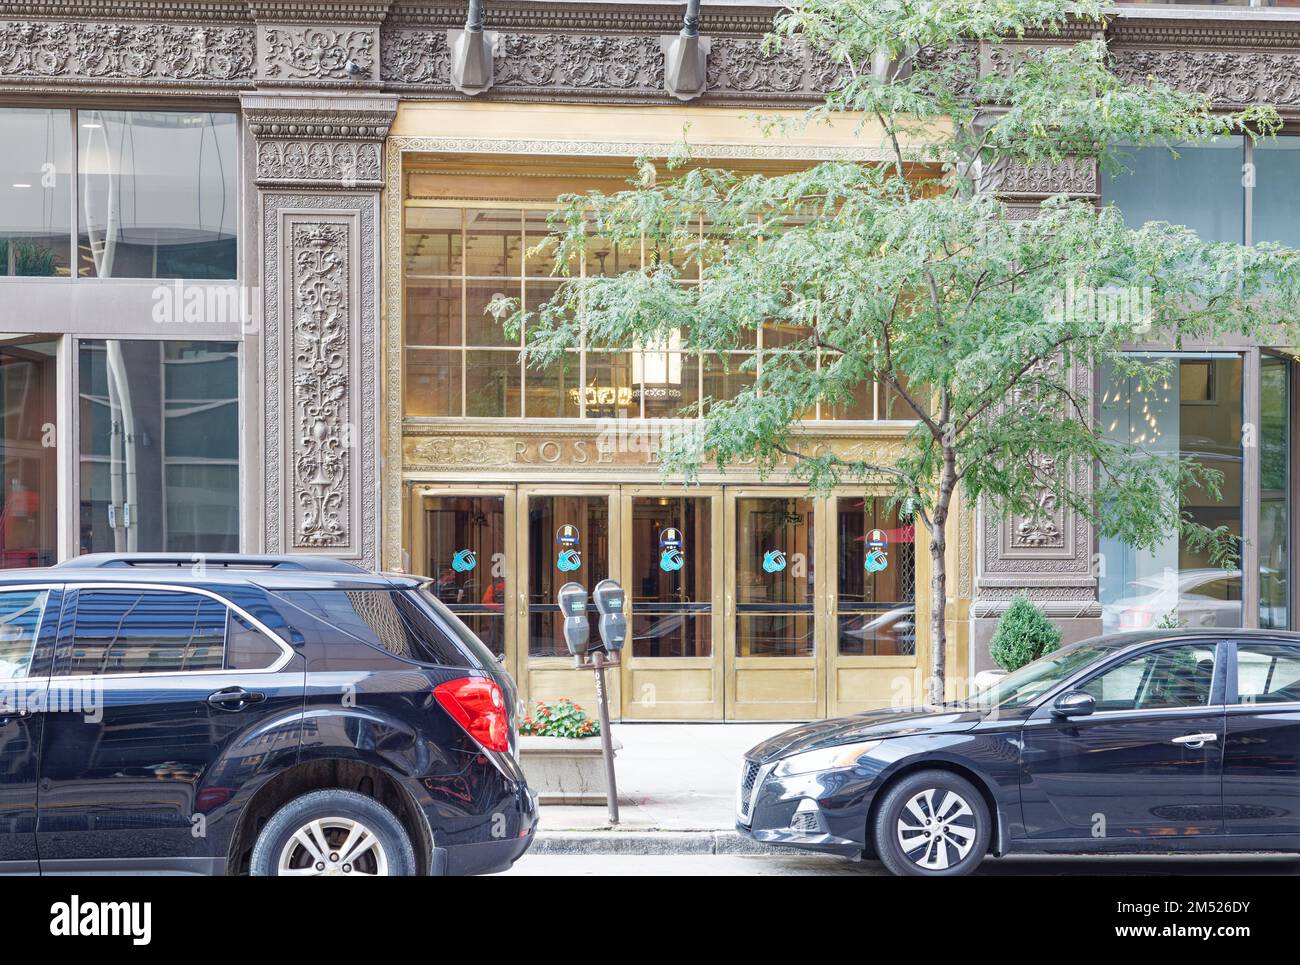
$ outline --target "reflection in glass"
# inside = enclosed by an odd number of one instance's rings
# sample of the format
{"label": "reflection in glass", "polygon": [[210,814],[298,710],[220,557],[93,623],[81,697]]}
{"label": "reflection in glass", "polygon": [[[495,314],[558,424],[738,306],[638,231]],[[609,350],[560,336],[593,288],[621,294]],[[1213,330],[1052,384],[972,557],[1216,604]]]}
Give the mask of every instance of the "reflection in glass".
{"label": "reflection in glass", "polygon": [[465,275],[472,277],[520,277],[522,272],[523,229],[522,212],[516,209],[466,209],[465,214],[466,235],[465,242]]}
{"label": "reflection in glass", "polygon": [[[556,602],[556,591],[567,582],[577,582],[590,589],[609,575],[609,514],[607,497],[601,496],[533,495],[528,499],[528,636],[529,657],[569,657],[563,634],[563,617]],[[595,605],[589,604],[590,641],[599,643]],[[565,530],[561,541],[561,527],[572,527]]]}
{"label": "reflection in glass", "polygon": [[901,520],[897,508],[889,509],[885,497],[841,498],[837,501],[838,558],[837,643],[840,655],[916,655],[915,568],[915,531],[912,522]]}
{"label": "reflection in glass", "polygon": [[460,346],[462,342],[462,290],[460,280],[407,280],[406,287],[405,339],[409,346]]}
{"label": "reflection in glass", "polygon": [[1101,183],[1103,202],[1117,204],[1128,226],[1139,227],[1150,221],[1167,221],[1193,228],[1202,240],[1245,243],[1245,194],[1242,182],[1242,167],[1245,160],[1243,138],[1224,137],[1202,145],[1177,145],[1177,157],[1166,147],[1118,148],[1114,159],[1121,167],[1102,174]]}
{"label": "reflection in glass", "polygon": [[811,656],[814,652],[814,524],[812,499],[758,497],[735,500],[736,528],[735,563],[737,656]]}
{"label": "reflection in glass", "polygon": [[712,584],[710,499],[706,497],[635,497],[632,501],[632,573],[628,590],[633,604],[631,652],[637,657],[711,657]]}
{"label": "reflection in glass", "polygon": [[1294,247],[1300,246],[1300,180],[1295,176],[1300,167],[1300,136],[1280,136],[1275,138],[1261,138],[1254,146],[1255,183],[1252,200],[1252,242],[1275,242]]}
{"label": "reflection in glass", "polygon": [[57,561],[56,538],[57,476],[56,450],[47,434],[56,422],[56,341],[39,341],[0,347],[0,452],[0,568],[48,566]]}
{"label": "reflection in glass", "polygon": [[460,275],[463,266],[462,253],[461,209],[416,207],[406,209],[406,218],[404,245],[405,272],[409,275]]}
{"label": "reflection in glass", "polygon": [[71,112],[36,108],[4,108],[0,110],[0,142],[6,146],[0,154],[0,276],[68,276],[71,245]]}
{"label": "reflection in glass", "polygon": [[1259,626],[1270,629],[1288,629],[1290,587],[1288,498],[1290,475],[1290,363],[1281,357],[1261,354],[1260,504],[1259,545],[1260,585]]}
{"label": "reflection in glass", "polygon": [[735,398],[744,389],[754,384],[756,377],[756,371],[753,363],[754,355],[747,353],[728,353],[724,354],[711,354],[703,356],[703,395],[706,400],[723,401]]}
{"label": "reflection in glass", "polygon": [[579,414],[580,388],[580,355],[576,352],[571,351],[563,354],[558,360],[543,368],[526,365],[524,373],[526,388],[524,395],[525,416],[531,418],[576,418]]}
{"label": "reflection in glass", "polygon": [[[1199,488],[1186,493],[1179,511],[1205,527],[1224,526],[1240,539],[1242,511],[1242,362],[1239,355],[1171,355],[1168,376],[1151,386],[1106,367],[1101,372],[1101,421],[1105,436],[1138,447],[1153,458],[1173,459],[1181,456],[1223,473],[1220,499]],[[1168,617],[1190,627],[1237,627],[1242,625],[1241,571],[1221,569],[1175,533],[1152,552],[1139,552],[1115,539],[1100,539],[1101,567],[1098,586],[1106,631],[1150,628]]]}
{"label": "reflection in glass", "polygon": [[416,417],[462,416],[462,350],[407,349],[403,382],[404,410],[406,415]]}
{"label": "reflection in glass", "polygon": [[487,307],[499,296],[518,300],[520,296],[520,284],[516,281],[471,281],[466,282],[466,307],[465,312],[466,344],[470,346],[520,346],[520,339],[517,334],[513,339],[507,335],[504,320],[499,320],[487,311]]}
{"label": "reflection in glass", "polygon": [[79,342],[80,552],[190,551],[234,552],[239,550],[239,463],[238,344],[226,342],[83,340]]}
{"label": "reflection in glass", "polygon": [[236,278],[236,237],[240,208],[238,190],[237,115],[197,112],[80,110],[77,115],[79,156],[79,274],[87,277],[218,279]]}
{"label": "reflection in glass", "polygon": [[424,518],[427,554],[424,571],[433,580],[430,590],[466,623],[479,639],[495,654],[505,654],[505,608],[507,588],[503,559],[505,550],[505,501],[503,496],[432,496],[424,498]]}
{"label": "reflection in glass", "polygon": [[614,352],[587,352],[586,360],[585,413],[588,418],[635,418],[639,416],[638,400],[634,398],[632,379],[632,359],[630,353]]}
{"label": "reflection in glass", "polygon": [[522,387],[519,351],[512,350],[484,351],[470,350],[466,352],[466,415],[472,417],[517,417],[521,415]]}

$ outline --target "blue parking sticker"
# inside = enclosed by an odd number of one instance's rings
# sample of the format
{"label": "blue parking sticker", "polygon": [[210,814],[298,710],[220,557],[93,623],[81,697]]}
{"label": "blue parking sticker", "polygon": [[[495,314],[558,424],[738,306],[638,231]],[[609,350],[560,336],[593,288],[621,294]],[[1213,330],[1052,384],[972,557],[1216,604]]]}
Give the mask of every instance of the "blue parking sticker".
{"label": "blue parking sticker", "polygon": [[680,571],[684,565],[684,541],[679,530],[670,527],[661,530],[659,539],[660,557],[660,569],[666,572]]}
{"label": "blue parking sticker", "polygon": [[867,572],[876,573],[884,571],[888,566],[888,538],[886,533],[879,529],[873,529],[867,534],[866,541],[867,550],[864,561],[864,567]]}
{"label": "blue parking sticker", "polygon": [[559,571],[568,573],[579,570],[582,565],[580,550],[580,536],[578,528],[571,524],[563,524],[556,532],[556,543],[560,550],[557,556],[556,566]]}

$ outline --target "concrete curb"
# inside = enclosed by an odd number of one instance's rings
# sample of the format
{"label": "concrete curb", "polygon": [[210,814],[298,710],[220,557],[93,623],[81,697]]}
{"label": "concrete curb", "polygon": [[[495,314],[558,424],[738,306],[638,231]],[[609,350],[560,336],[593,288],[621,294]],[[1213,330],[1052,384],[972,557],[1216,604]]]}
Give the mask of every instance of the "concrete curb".
{"label": "concrete curb", "polygon": [[539,831],[528,853],[534,854],[559,855],[690,855],[791,854],[799,850],[758,843],[733,831],[714,830],[710,831]]}

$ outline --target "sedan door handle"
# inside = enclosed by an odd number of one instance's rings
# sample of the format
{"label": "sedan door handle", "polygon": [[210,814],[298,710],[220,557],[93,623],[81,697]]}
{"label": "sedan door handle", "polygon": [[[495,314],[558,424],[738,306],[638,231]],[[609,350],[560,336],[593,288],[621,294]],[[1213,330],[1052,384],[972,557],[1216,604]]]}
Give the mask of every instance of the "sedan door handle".
{"label": "sedan door handle", "polygon": [[1171,743],[1180,745],[1184,745],[1192,749],[1199,749],[1205,745],[1205,743],[1217,741],[1217,734],[1213,733],[1201,733],[1182,736],[1172,739]]}
{"label": "sedan door handle", "polygon": [[208,703],[226,710],[238,710],[249,704],[265,700],[265,693],[247,691],[239,687],[231,687],[213,693],[207,697]]}

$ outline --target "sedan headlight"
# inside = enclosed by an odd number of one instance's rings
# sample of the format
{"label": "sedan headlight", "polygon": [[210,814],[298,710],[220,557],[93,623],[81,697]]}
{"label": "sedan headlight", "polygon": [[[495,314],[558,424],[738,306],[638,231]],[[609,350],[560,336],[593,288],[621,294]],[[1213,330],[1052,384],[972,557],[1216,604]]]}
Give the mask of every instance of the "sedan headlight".
{"label": "sedan headlight", "polygon": [[775,776],[784,777],[814,772],[848,768],[854,766],[863,755],[878,746],[882,741],[878,739],[870,741],[834,746],[796,754],[780,760],[773,772]]}

